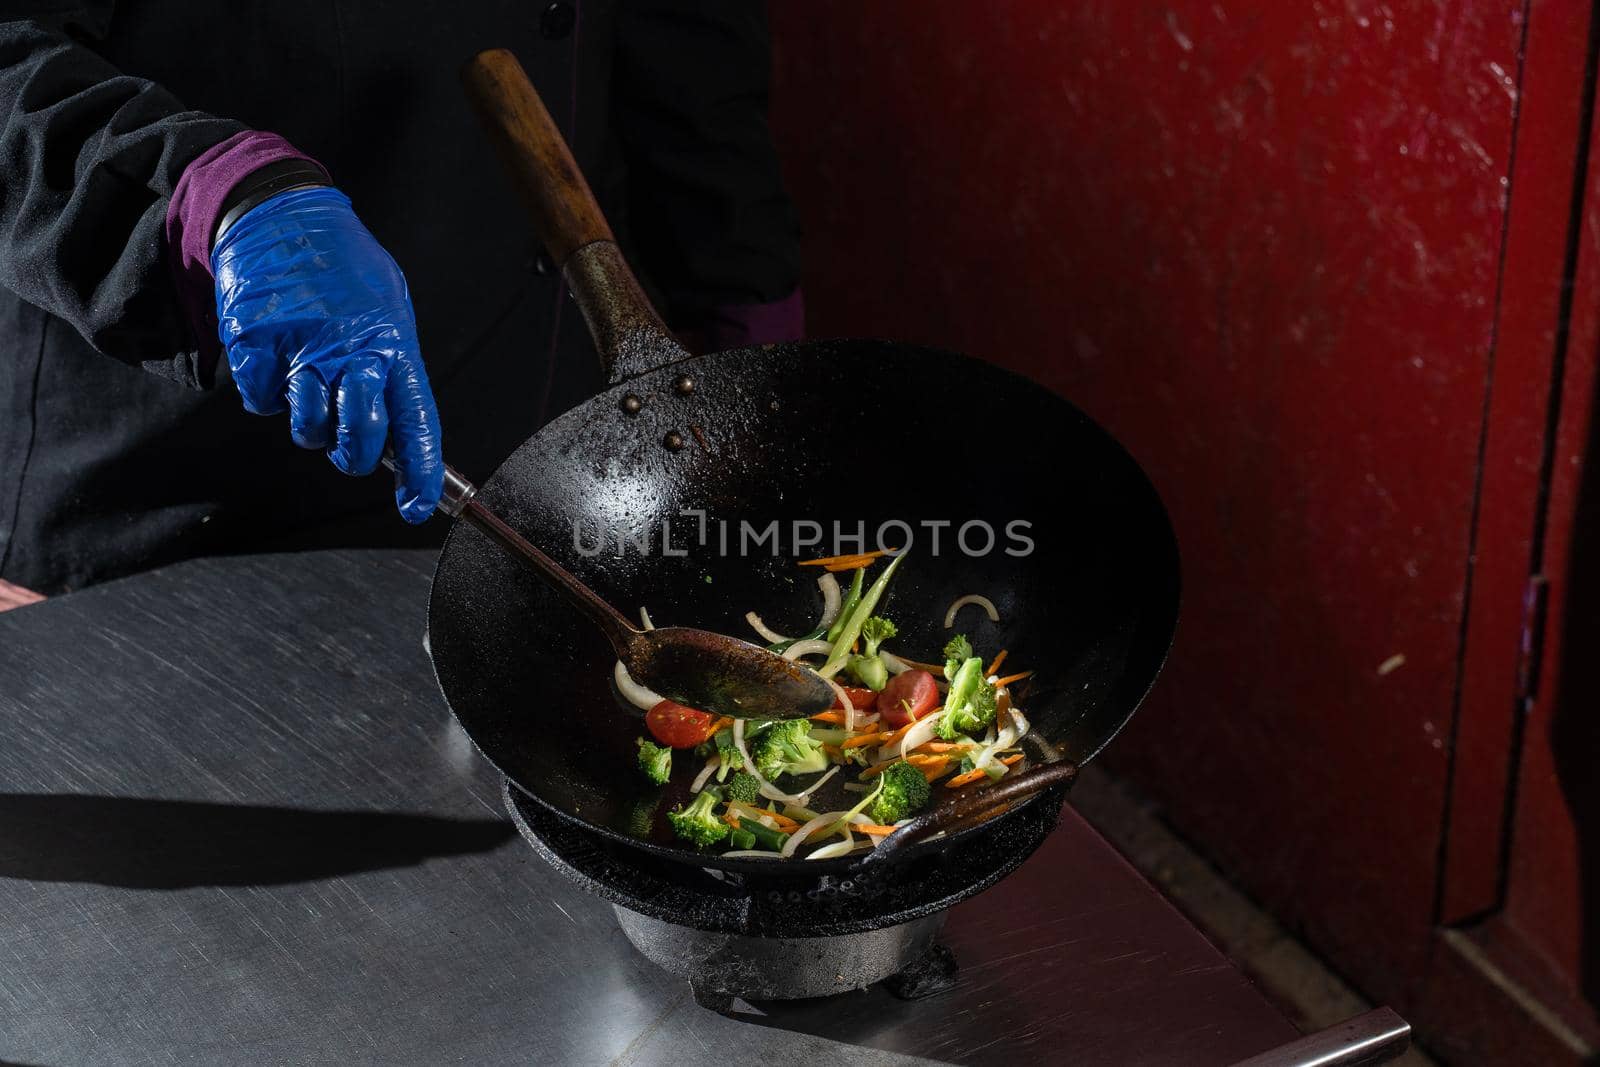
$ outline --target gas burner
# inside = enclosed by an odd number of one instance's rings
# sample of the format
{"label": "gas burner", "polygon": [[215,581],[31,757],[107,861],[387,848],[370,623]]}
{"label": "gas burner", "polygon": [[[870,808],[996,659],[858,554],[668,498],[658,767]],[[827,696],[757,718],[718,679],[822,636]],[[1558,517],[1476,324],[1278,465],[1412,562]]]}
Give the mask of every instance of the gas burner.
{"label": "gas burner", "polygon": [[939,992],[953,984],[956,961],[937,937],[950,906],[991,886],[1022,863],[1055,827],[1063,797],[1058,791],[1042,796],[989,833],[954,847],[859,871],[844,879],[808,872],[804,861],[773,861],[771,874],[731,874],[622,851],[609,840],[555,814],[507,783],[503,800],[517,828],[541,856],[566,877],[613,904],[624,932],[638,951],[664,970],[689,980],[697,999],[707,1007],[727,1011],[733,999],[788,999],[828,995],[866,987],[882,980],[893,994],[910,999]]}

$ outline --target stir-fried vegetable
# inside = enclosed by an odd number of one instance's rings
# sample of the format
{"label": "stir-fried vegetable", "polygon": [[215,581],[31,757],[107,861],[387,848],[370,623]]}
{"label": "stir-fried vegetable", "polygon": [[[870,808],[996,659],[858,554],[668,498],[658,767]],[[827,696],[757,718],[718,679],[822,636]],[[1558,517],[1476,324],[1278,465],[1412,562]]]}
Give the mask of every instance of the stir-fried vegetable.
{"label": "stir-fried vegetable", "polygon": [[977,734],[994,721],[996,708],[996,687],[989,684],[983,674],[981,658],[974,655],[970,643],[964,635],[959,635],[947,644],[945,672],[950,684],[937,732],[944,741],[954,741],[965,735]]}
{"label": "stir-fried vegetable", "polygon": [[774,723],[762,730],[749,744],[751,758],[761,775],[770,780],[784,774],[807,774],[827,769],[829,762],[822,750],[822,743],[810,736],[811,722],[801,719]]}
{"label": "stir-fried vegetable", "polygon": [[638,753],[637,757],[638,765],[646,777],[655,784],[664,784],[670,779],[672,751],[669,747],[657,745],[641,737],[637,739]]}
{"label": "stir-fried vegetable", "polygon": [[929,782],[919,770],[906,762],[898,762],[889,766],[879,778],[881,785],[871,811],[872,816],[878,824],[892,824],[908,817],[918,811],[927,804],[931,793]]}
{"label": "stir-fried vegetable", "polygon": [[850,588],[844,597],[839,613],[825,632],[826,640],[831,643],[836,642],[854,614],[861,601],[863,591],[865,568],[855,569]]}
{"label": "stir-fried vegetable", "polygon": [[[930,804],[936,783],[950,789],[979,788],[1006,775],[1024,757],[1019,745],[1030,728],[1008,687],[1032,672],[994,677],[1010,653],[1000,649],[987,668],[967,635],[956,635],[944,646],[938,667],[888,650],[902,636],[899,626],[879,611],[902,557],[893,558],[869,585],[866,574],[880,553],[815,560],[830,570],[854,570],[850,590],[842,595],[832,575],[824,575],[825,615],[812,632],[771,645],[791,660],[815,670],[835,687],[836,707],[805,720],[768,721],[721,718],[665,700],[646,705],[646,692],[619,676],[618,691],[631,703],[647,706],[646,725],[655,740],[637,740],[637,766],[651,784],[667,784],[673,769],[672,748],[692,748],[696,755],[690,801],[666,813],[674,833],[700,848],[718,847],[726,856],[825,859],[870,849]],[[832,778],[843,774],[843,791],[862,795],[842,811],[813,800]],[[748,620],[764,637],[782,638],[751,612]],[[842,670],[861,685],[846,687],[833,677]],[[648,834],[649,824],[642,815],[635,833]],[[651,814],[658,809],[641,801],[640,813]]]}
{"label": "stir-fried vegetable", "polygon": [[888,680],[888,669],[878,651],[883,642],[897,635],[899,630],[891,620],[878,616],[871,616],[863,623],[860,636],[864,646],[863,654],[850,656],[847,662],[848,669],[862,685],[875,692],[884,689]]}
{"label": "stir-fried vegetable", "polygon": [[834,640],[833,651],[818,672],[825,677],[830,677],[843,667],[852,646],[860,635],[863,627],[875,610],[896,570],[905,557],[899,556],[893,559],[848,615],[846,623]]}
{"label": "stir-fried vegetable", "polygon": [[933,675],[927,671],[913,669],[901,672],[892,679],[878,696],[876,706],[883,722],[894,727],[901,727],[916,719],[921,719],[940,706],[941,698]]}
{"label": "stir-fried vegetable", "polygon": [[755,804],[759,798],[759,784],[755,777],[743,771],[738,771],[728,783],[725,790],[725,794],[730,801],[738,801],[748,804]]}
{"label": "stir-fried vegetable", "polygon": [[721,841],[728,836],[730,827],[715,814],[715,808],[720,799],[715,790],[704,790],[696,796],[687,808],[676,808],[668,813],[667,817],[676,834],[692,842],[698,847],[704,848]]}
{"label": "stir-fried vegetable", "polygon": [[693,748],[704,742],[713,735],[720,725],[719,718],[706,712],[684,706],[670,700],[662,700],[650,709],[646,716],[646,726],[658,742],[672,748]]}

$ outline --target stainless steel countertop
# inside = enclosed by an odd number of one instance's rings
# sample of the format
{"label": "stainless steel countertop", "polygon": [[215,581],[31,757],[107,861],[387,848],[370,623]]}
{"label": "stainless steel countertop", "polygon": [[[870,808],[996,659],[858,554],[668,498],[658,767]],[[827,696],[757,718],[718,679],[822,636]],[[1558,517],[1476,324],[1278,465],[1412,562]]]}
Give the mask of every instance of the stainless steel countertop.
{"label": "stainless steel countertop", "polygon": [[686,986],[645,963],[624,939],[607,905],[566,883],[513,834],[498,803],[498,784],[447,715],[420,642],[432,558],[429,554],[346,551],[197,561],[0,614],[0,1059],[24,1064],[434,1063],[645,1064],[719,1061],[909,1063],[1227,1064],[1298,1037],[1297,1031],[1069,808],[1058,831],[1015,876],[952,911],[946,935],[963,968],[957,990],[913,1003],[879,990],[721,1017],[695,1005]]}

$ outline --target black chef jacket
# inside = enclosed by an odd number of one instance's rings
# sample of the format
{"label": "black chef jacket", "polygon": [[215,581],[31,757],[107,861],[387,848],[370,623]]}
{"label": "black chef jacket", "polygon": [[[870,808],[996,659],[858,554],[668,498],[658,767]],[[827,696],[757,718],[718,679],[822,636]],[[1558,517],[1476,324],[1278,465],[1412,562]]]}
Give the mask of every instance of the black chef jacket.
{"label": "black chef jacket", "polygon": [[199,553],[404,536],[388,477],[344,478],[320,454],[293,447],[284,418],[247,416],[221,367],[204,360],[173,288],[161,235],[168,199],[185,166],[208,147],[247,127],[277,132],[323,164],[406,274],[442,422],[445,458],[470,477],[484,478],[527,434],[601,385],[580,316],[548,264],[458,85],[459,65],[485,47],[508,47],[520,58],[591,179],[626,248],[675,325],[720,306],[780,300],[798,284],[797,236],[764,120],[769,65],[763,5],[749,0],[588,0],[579,4],[486,0],[447,4],[385,0],[38,0],[0,5],[0,578],[52,593]]}

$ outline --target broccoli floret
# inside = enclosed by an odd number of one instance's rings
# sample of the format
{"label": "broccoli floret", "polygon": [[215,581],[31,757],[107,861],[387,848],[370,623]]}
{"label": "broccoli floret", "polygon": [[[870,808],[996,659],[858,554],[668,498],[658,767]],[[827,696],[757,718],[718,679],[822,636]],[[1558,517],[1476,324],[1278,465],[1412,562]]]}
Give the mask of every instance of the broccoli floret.
{"label": "broccoli floret", "polygon": [[628,814],[628,834],[641,839],[648,839],[653,833],[656,809],[661,800],[661,795],[653,790],[648,796],[635,802]]}
{"label": "broccoli floret", "polygon": [[987,683],[982,674],[982,660],[972,656],[963,662],[952,672],[953,659],[945,668],[952,680],[937,729],[938,734],[944,741],[954,741],[963,735],[979,733],[994,720],[997,710],[995,688]]}
{"label": "broccoli floret", "polygon": [[929,783],[919,769],[901,761],[892,765],[881,775],[882,785],[872,806],[871,815],[875,822],[884,825],[892,824],[916,812],[927,804],[931,791]]}
{"label": "broccoli floret", "polygon": [[877,656],[882,642],[898,635],[897,626],[889,619],[877,615],[867,619],[861,628],[861,637],[865,645],[864,654],[868,656]]}
{"label": "broccoli floret", "polygon": [[958,634],[945,646],[943,652],[946,663],[946,669],[947,679],[952,672],[949,665],[953,660],[957,667],[975,654],[971,644],[965,635]]}
{"label": "broccoli floret", "polygon": [[811,725],[807,719],[779,721],[763,730],[749,747],[751,758],[762,777],[770,781],[782,774],[801,774],[818,772],[826,769],[830,764],[820,742],[809,736]]}
{"label": "broccoli floret", "polygon": [[847,661],[847,668],[860,683],[875,692],[882,691],[888,680],[888,670],[878,650],[884,641],[899,634],[894,622],[882,617],[874,616],[867,619],[861,629],[861,637],[865,646],[863,655],[851,655]]}
{"label": "broccoli floret", "polygon": [[637,739],[638,750],[637,755],[638,766],[647,778],[652,782],[659,785],[668,782],[671,771],[672,750],[641,738]]}
{"label": "broccoli floret", "polygon": [[736,800],[746,804],[754,805],[759,797],[759,783],[755,777],[743,771],[739,771],[728,783],[725,789],[725,795],[728,800]]}
{"label": "broccoli floret", "polygon": [[667,817],[677,835],[692,842],[698,847],[703,848],[721,841],[728,836],[730,828],[714,811],[719,799],[714,790],[707,789],[698,794],[687,808],[678,807],[667,813]]}

